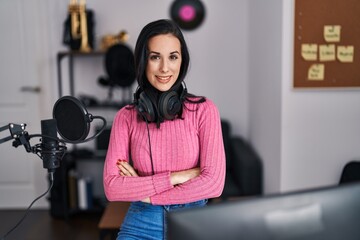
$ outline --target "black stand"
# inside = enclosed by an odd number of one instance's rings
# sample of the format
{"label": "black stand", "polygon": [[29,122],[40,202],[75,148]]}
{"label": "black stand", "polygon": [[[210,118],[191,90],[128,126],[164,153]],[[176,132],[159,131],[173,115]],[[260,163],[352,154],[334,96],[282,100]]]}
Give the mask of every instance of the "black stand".
{"label": "black stand", "polygon": [[26,126],[26,124],[15,124],[11,123],[9,124],[4,126],[0,128],[0,132],[1,132],[8,129],[10,132],[10,136],[8,136],[2,139],[0,139],[0,144],[10,140],[13,139],[15,139],[12,145],[15,147],[17,147],[20,145],[24,145],[25,148],[27,152],[32,152],[32,148],[30,145],[29,140],[30,138],[28,134],[25,130]]}

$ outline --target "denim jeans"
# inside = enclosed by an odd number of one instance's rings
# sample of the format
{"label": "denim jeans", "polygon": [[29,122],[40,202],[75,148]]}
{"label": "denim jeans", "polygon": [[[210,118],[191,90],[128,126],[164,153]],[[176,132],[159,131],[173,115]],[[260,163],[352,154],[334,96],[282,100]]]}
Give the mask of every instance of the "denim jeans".
{"label": "denim jeans", "polygon": [[144,239],[155,240],[166,239],[166,227],[167,223],[166,218],[166,213],[168,212],[191,208],[201,207],[206,206],[207,200],[201,200],[194,202],[185,204],[163,205],[152,205],[147,203],[139,202],[133,202],[130,206],[126,216],[122,224],[118,235],[117,240],[133,240],[137,239],[146,240]]}

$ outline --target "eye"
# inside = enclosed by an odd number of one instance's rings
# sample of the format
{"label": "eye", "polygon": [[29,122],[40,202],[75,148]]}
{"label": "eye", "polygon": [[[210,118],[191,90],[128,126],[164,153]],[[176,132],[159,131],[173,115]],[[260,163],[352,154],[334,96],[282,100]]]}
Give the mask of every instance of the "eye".
{"label": "eye", "polygon": [[171,54],[169,58],[172,60],[177,60],[179,58],[176,54],[172,54],[172,56]]}
{"label": "eye", "polygon": [[149,56],[150,61],[151,60],[155,60],[160,59],[160,56],[158,55],[153,54]]}

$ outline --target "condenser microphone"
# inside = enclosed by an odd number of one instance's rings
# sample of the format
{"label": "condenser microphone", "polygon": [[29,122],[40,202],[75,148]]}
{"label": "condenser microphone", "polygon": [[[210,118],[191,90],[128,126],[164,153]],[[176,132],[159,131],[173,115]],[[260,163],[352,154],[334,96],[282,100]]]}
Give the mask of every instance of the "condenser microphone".
{"label": "condenser microphone", "polygon": [[40,144],[41,148],[40,152],[43,162],[43,167],[47,169],[48,169],[49,172],[55,172],[55,169],[59,167],[60,165],[59,153],[63,153],[62,152],[59,148],[59,142],[57,136],[57,131],[56,120],[54,119],[50,119],[46,120],[42,120],[41,123],[41,127],[42,143]]}
{"label": "condenser microphone", "polygon": [[[106,126],[106,121],[104,117],[98,116],[94,116],[88,112],[84,105],[81,101],[74,97],[70,96],[64,96],[57,100],[53,108],[53,118],[56,119],[57,126],[57,130],[59,134],[65,142],[74,144],[83,143],[92,140],[97,137],[102,133]],[[103,121],[103,125],[97,133],[93,136],[87,139],[90,129],[90,123],[95,119],[100,119]]]}

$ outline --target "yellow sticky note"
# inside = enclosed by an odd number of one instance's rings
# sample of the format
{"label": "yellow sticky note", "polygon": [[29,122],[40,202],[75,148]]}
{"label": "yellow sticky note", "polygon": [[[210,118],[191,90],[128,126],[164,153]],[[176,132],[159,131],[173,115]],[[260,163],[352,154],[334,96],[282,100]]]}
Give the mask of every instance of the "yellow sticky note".
{"label": "yellow sticky note", "polygon": [[354,46],[338,46],[337,49],[337,57],[340,62],[348,63],[352,63],[354,58]]}
{"label": "yellow sticky note", "polygon": [[313,61],[317,60],[318,45],[316,44],[302,44],[301,47],[301,54],[304,59],[308,61]]}
{"label": "yellow sticky note", "polygon": [[336,51],[335,46],[334,44],[331,44],[327,45],[320,45],[319,48],[319,55],[320,61],[335,61],[336,59]]}
{"label": "yellow sticky note", "polygon": [[324,37],[325,41],[330,42],[340,42],[341,32],[341,26],[339,25],[327,25],[325,26],[324,27]]}
{"label": "yellow sticky note", "polygon": [[315,64],[311,65],[308,71],[308,80],[312,80],[319,81],[324,80],[325,72],[325,65],[323,64]]}

